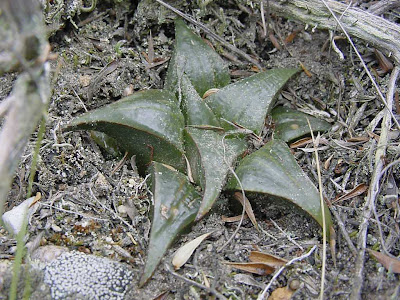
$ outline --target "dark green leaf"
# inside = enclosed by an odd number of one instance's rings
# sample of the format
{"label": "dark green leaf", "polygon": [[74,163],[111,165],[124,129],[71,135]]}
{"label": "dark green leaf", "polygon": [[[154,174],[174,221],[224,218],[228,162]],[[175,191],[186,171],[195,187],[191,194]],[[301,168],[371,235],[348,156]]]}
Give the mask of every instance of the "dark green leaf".
{"label": "dark green leaf", "polygon": [[216,117],[208,106],[205,102],[199,95],[194,88],[190,81],[186,75],[183,75],[181,83],[181,87],[183,103],[183,111],[186,120],[186,124],[191,125],[207,125],[219,127],[220,125]]}
{"label": "dark green leaf", "polygon": [[228,175],[229,169],[233,164],[237,157],[246,149],[245,141],[234,138],[224,138],[224,134],[216,131],[196,128],[186,128],[186,152],[191,168],[193,179],[203,188],[203,199],[197,217],[198,220],[209,211],[219,195]]}
{"label": "dark green leaf", "polygon": [[[257,151],[246,157],[242,160],[236,171],[245,191],[260,193],[275,196],[286,199],[306,212],[318,222],[322,227],[322,212],[320,202],[319,192],[308,177],[304,173],[295,160],[286,143],[280,140],[274,140],[269,142]],[[234,190],[240,190],[240,186],[234,177],[227,183],[227,189]],[[330,212],[325,204],[326,226],[328,232],[332,222]]]}
{"label": "dark green leaf", "polygon": [[325,121],[306,114],[302,112],[284,107],[280,106],[274,108],[271,112],[272,118],[275,123],[275,137],[282,140],[286,142],[293,141],[293,140],[304,136],[310,134],[310,128],[308,124],[307,119],[309,119],[313,132],[323,132],[329,130],[331,126],[328,122]]}
{"label": "dark green leaf", "polygon": [[95,131],[90,131],[90,134],[92,138],[96,143],[110,154],[115,157],[121,156],[121,152],[118,146],[118,144],[116,140],[105,134],[101,132]]}
{"label": "dark green leaf", "polygon": [[166,88],[175,92],[183,73],[187,74],[190,80],[198,93],[202,96],[208,89],[222,87],[230,83],[230,79],[229,70],[219,55],[197,35],[194,34],[185,24],[183,20],[177,19],[175,23],[175,33],[176,41],[174,53],[170,61],[166,80],[165,84]]}
{"label": "dark green leaf", "polygon": [[201,197],[189,182],[187,176],[168,166],[157,162],[153,162],[152,169],[152,189],[154,200],[154,208],[153,217],[148,254],[144,271],[139,284],[141,286],[146,283],[153,273],[166,251],[179,234],[188,226],[193,222],[198,211]]}
{"label": "dark green leaf", "polygon": [[177,105],[173,95],[169,91],[155,90],[150,90],[139,92],[109,105],[82,115],[73,120],[66,128],[68,130],[78,130],[82,129],[99,131],[105,133],[116,140],[119,144],[121,148],[130,153],[136,155],[136,161],[139,169],[142,173],[151,160],[167,163],[177,168],[182,170],[184,165],[182,156],[183,150],[183,144],[182,139],[184,123],[184,119]]}
{"label": "dark green leaf", "polygon": [[[266,115],[270,112],[274,104],[274,98],[290,77],[294,75],[299,70],[295,69],[275,69],[259,73],[222,88],[221,90],[205,99],[206,102],[216,115],[225,119],[243,126],[259,134],[263,128]],[[224,127],[227,123],[220,122]]]}

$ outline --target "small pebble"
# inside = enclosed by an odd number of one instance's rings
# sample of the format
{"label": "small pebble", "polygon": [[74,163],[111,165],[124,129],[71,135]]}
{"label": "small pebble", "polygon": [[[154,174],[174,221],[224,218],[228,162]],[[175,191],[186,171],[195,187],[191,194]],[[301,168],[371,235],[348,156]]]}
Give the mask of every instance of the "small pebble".
{"label": "small pebble", "polygon": [[121,217],[123,218],[127,217],[127,207],[123,205],[121,205],[117,207],[118,212]]}
{"label": "small pebble", "polygon": [[62,230],[63,229],[59,226],[55,224],[53,224],[52,223],[51,228],[54,232],[61,232]]}
{"label": "small pebble", "polygon": [[42,246],[33,251],[31,255],[31,259],[34,260],[38,260],[41,262],[45,263],[49,263],[51,262],[65,252],[67,252],[70,250],[66,247],[59,246],[53,245],[45,245],[47,246]]}
{"label": "small pebble", "polygon": [[37,203],[31,206],[34,201],[35,201],[35,197],[30,197],[17,206],[8,211],[3,214],[2,219],[7,230],[15,235],[17,235],[22,228],[25,218],[28,218],[28,223],[33,214],[38,208],[39,204]]}
{"label": "small pebble", "polygon": [[86,87],[90,85],[91,77],[90,75],[81,75],[79,78],[80,83],[82,87]]}
{"label": "small pebble", "polygon": [[294,279],[290,282],[289,287],[292,291],[296,291],[300,286],[300,281],[298,279]]}

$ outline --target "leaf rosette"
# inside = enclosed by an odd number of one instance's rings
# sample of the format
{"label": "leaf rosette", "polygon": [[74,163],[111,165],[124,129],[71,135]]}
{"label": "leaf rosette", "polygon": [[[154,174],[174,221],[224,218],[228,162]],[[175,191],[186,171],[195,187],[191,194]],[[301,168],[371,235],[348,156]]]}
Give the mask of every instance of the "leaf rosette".
{"label": "leaf rosette", "polygon": [[[262,72],[231,84],[228,68],[216,52],[186,26],[182,20],[177,20],[175,49],[169,65],[164,89],[139,92],[102,108],[84,114],[76,118],[67,126],[66,130],[94,130],[105,134],[115,140],[120,148],[135,156],[139,171],[152,173],[152,189],[154,201],[153,219],[146,265],[139,285],[144,285],[152,275],[167,249],[183,230],[208,213],[224,188],[231,190],[241,190],[240,185],[233,177],[227,182],[228,178],[248,144],[244,133],[261,134],[266,117],[274,107],[276,96],[288,80],[297,73],[298,69],[278,69]],[[321,212],[325,208],[327,215],[326,227],[330,229],[331,221],[328,207],[321,208],[317,190],[298,165],[284,141],[277,139],[269,142],[260,149],[243,159],[239,164],[236,172],[244,190],[281,197],[299,207],[322,225]],[[274,117],[282,128],[281,132],[289,130],[287,124],[288,111],[280,112],[274,109]],[[328,130],[328,125],[317,120],[315,130]],[[293,117],[302,124],[306,117],[300,113]],[[202,100],[203,93],[216,88],[216,92]],[[302,125],[301,135],[309,133]],[[193,182],[201,188],[194,188]],[[291,138],[283,137],[287,141]]]}

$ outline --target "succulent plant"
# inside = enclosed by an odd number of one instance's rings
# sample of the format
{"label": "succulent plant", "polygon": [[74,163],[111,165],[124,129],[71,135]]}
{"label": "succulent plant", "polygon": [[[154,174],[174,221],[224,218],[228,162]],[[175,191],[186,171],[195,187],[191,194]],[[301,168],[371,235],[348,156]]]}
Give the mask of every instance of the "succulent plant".
{"label": "succulent plant", "polygon": [[[139,92],[106,106],[79,116],[68,125],[67,130],[95,130],[104,133],[117,141],[118,145],[131,155],[135,155],[138,168],[141,173],[150,172],[152,176],[152,189],[154,200],[153,218],[146,265],[140,282],[141,286],[149,279],[168,248],[181,231],[207,214],[223,190],[234,191],[241,190],[275,196],[290,201],[322,225],[322,209],[326,210],[326,228],[330,229],[331,219],[327,206],[321,208],[319,194],[316,188],[298,165],[285,142],[311,132],[305,120],[308,118],[314,131],[323,131],[329,129],[329,124],[301,113],[278,107],[273,110],[274,98],[289,79],[297,73],[298,69],[275,69],[262,72],[230,84],[229,70],[217,53],[186,26],[182,20],[176,20],[176,45],[169,65],[164,89]],[[266,116],[272,112],[278,130],[276,138],[264,144],[260,149],[241,159],[251,140],[248,136],[256,138],[263,144],[259,136],[264,126]],[[236,176],[230,176],[234,171]]]}

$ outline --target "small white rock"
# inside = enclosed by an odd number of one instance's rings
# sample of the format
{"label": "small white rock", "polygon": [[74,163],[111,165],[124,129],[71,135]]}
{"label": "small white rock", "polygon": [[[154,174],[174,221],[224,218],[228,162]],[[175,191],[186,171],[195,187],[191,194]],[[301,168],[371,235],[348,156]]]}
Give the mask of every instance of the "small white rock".
{"label": "small white rock", "polygon": [[101,173],[99,171],[97,178],[95,182],[95,186],[98,191],[102,194],[104,194],[110,190],[112,188],[110,184],[107,180],[105,176]]}
{"label": "small white rock", "polygon": [[35,260],[39,260],[39,261],[44,263],[48,263],[52,261],[58,257],[63,253],[68,251],[70,250],[66,247],[51,245],[45,245],[47,246],[42,246],[33,251],[31,255],[31,259]]}
{"label": "small white rock", "polygon": [[126,206],[122,205],[121,205],[117,207],[118,212],[121,217],[123,218],[127,217],[127,214],[128,210]]}
{"label": "small white rock", "polygon": [[63,229],[59,226],[53,223],[51,226],[51,229],[56,232],[61,232],[62,230]]}
{"label": "small white rock", "polygon": [[30,197],[24,201],[19,205],[15,207],[9,211],[5,212],[2,217],[4,224],[7,230],[11,233],[15,235],[19,233],[22,228],[25,219],[27,219],[29,223],[31,217],[37,209],[39,205],[39,203],[34,204],[31,208],[30,206],[34,201],[36,197]]}
{"label": "small white rock", "polygon": [[308,41],[312,41],[312,35],[307,32],[302,32],[302,36],[304,40]]}
{"label": "small white rock", "polygon": [[136,181],[132,178],[130,179],[129,179],[128,183],[129,187],[133,188],[136,184]]}

